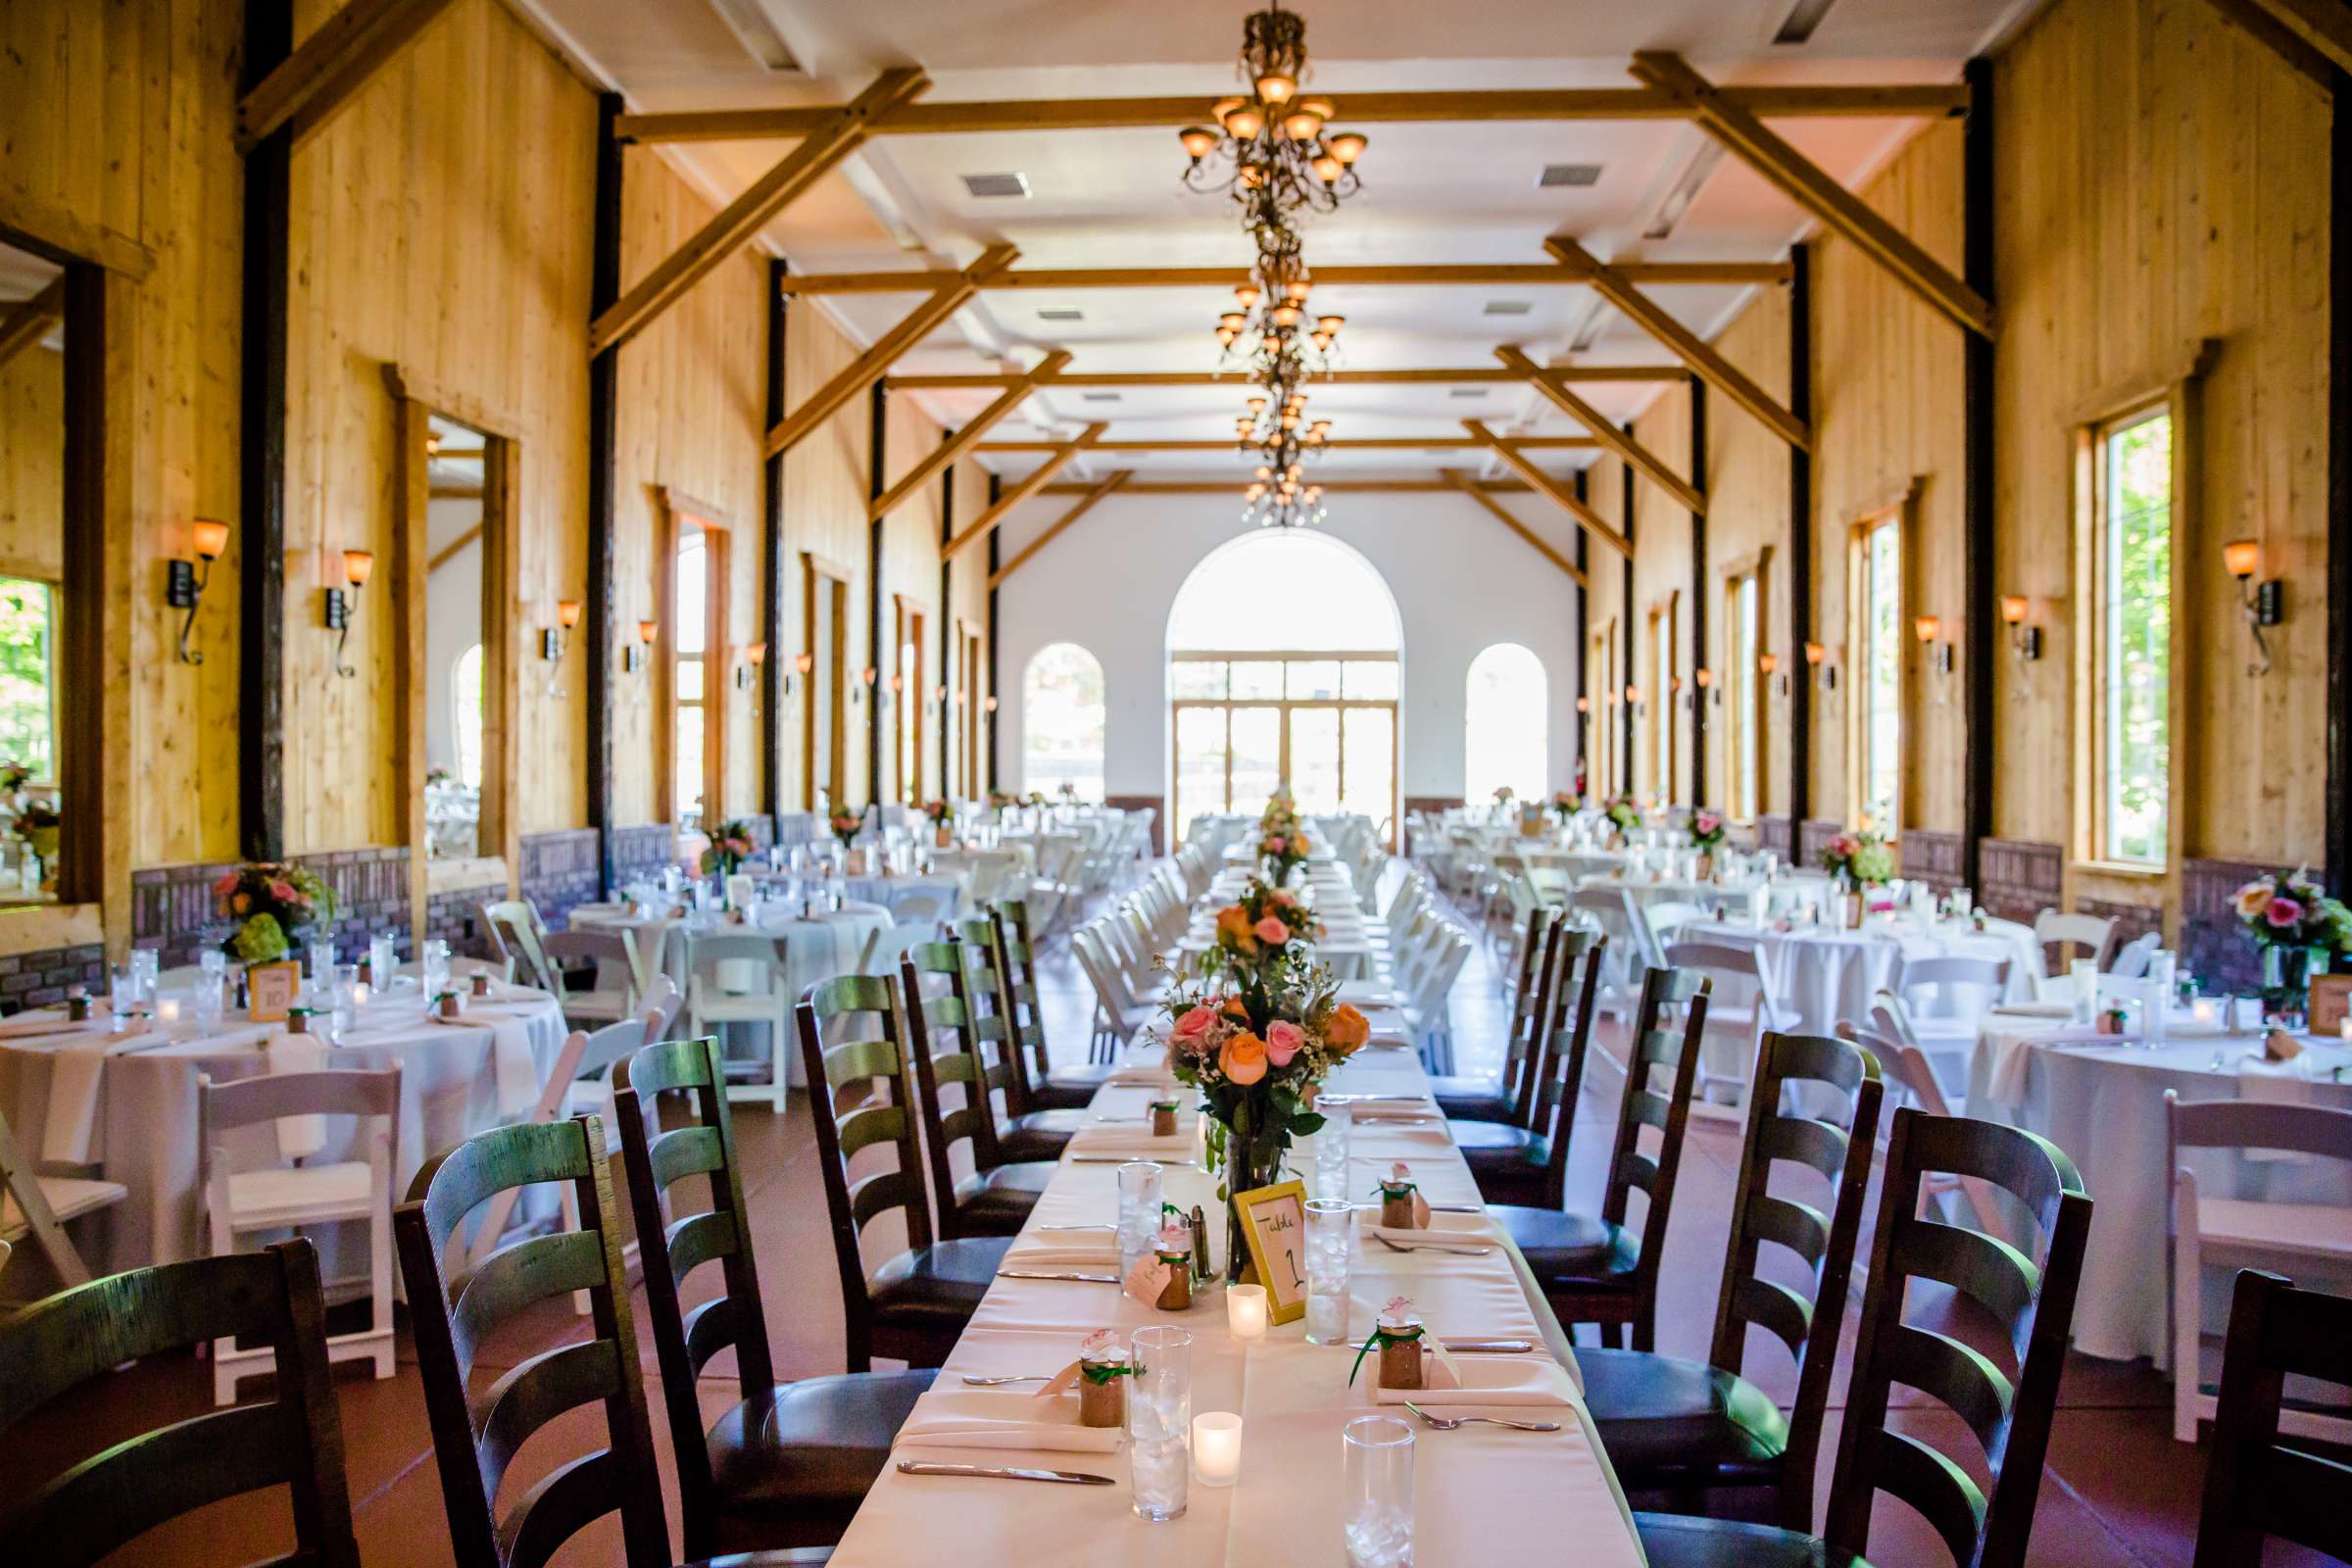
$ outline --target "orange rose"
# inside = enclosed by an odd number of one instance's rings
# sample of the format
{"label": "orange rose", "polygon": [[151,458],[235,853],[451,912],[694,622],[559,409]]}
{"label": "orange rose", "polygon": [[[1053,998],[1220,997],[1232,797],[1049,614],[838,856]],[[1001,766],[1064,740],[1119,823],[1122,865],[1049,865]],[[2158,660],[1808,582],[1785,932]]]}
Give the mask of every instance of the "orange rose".
{"label": "orange rose", "polygon": [[1346,1055],[1364,1046],[1369,1038],[1369,1022],[1353,1004],[1343,1004],[1336,1008],[1323,1028],[1325,1044],[1335,1054]]}
{"label": "orange rose", "polygon": [[1248,1007],[1238,996],[1225,1001],[1222,1010],[1226,1015],[1246,1025],[1250,1022]]}
{"label": "orange rose", "polygon": [[1246,956],[1254,955],[1257,945],[1249,915],[1243,907],[1235,905],[1218,912],[1215,924],[1218,942],[1221,946]]}
{"label": "orange rose", "polygon": [[1228,1039],[1220,1054],[1220,1068],[1224,1076],[1233,1083],[1246,1087],[1260,1082],[1267,1070],[1267,1054],[1265,1042],[1251,1032],[1245,1031]]}

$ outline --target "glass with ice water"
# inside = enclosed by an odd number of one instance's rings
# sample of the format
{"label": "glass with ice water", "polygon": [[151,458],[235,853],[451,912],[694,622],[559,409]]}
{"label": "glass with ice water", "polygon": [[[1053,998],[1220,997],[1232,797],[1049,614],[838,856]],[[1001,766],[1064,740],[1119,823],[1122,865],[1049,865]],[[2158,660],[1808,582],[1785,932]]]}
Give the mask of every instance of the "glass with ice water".
{"label": "glass with ice water", "polygon": [[1307,1287],[1306,1340],[1321,1346],[1347,1343],[1355,1209],[1347,1198],[1310,1200],[1306,1204]]}
{"label": "glass with ice water", "polygon": [[1315,1168],[1314,1196],[1319,1199],[1345,1199],[1347,1191],[1352,1121],[1352,1102],[1345,1097],[1327,1094],[1316,1097],[1314,1110],[1324,1117],[1324,1124],[1314,1136]]}
{"label": "glass with ice water", "polygon": [[1164,1167],[1152,1160],[1135,1160],[1119,1166],[1117,1239],[1122,1276],[1131,1270],[1152,1244],[1159,1227],[1164,1187]]}
{"label": "glass with ice water", "polygon": [[1343,1428],[1344,1463],[1342,1511],[1348,1568],[1409,1568],[1414,1561],[1414,1431],[1393,1415],[1364,1415],[1351,1420]]}
{"label": "glass with ice water", "polygon": [[1189,1502],[1191,1403],[1190,1361],[1191,1333],[1174,1327],[1154,1326],[1137,1330],[1131,1337],[1131,1364],[1127,1407],[1135,1512],[1151,1522],[1168,1522],[1183,1515]]}

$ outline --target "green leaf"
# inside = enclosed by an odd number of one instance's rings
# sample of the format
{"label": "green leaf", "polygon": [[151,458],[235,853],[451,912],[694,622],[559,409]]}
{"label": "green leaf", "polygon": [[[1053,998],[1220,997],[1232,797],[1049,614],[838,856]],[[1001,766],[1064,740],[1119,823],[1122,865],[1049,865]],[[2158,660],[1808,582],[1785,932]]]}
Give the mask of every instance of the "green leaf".
{"label": "green leaf", "polygon": [[1321,1130],[1327,1121],[1322,1114],[1310,1111],[1294,1115],[1289,1122],[1289,1131],[1296,1137],[1311,1136]]}

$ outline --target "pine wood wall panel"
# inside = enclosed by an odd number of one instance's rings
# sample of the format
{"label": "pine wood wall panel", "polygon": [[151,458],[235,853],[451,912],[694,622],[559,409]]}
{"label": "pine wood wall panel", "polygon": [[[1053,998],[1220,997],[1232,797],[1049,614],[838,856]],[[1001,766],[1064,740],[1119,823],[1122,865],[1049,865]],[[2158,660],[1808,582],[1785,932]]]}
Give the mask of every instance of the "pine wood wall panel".
{"label": "pine wood wall panel", "polygon": [[[2325,816],[2325,496],[2327,466],[2328,106],[2318,91],[2206,5],[2131,0],[2065,0],[2038,19],[1997,62],[1997,282],[2006,326],[1994,386],[1999,507],[1998,574],[2002,590],[2032,595],[2046,646],[2021,699],[2007,653],[1996,709],[2002,746],[1994,806],[1995,831],[2006,838],[2070,843],[2070,660],[2078,608],[2070,603],[2068,430],[2082,408],[2129,383],[2171,375],[2198,338],[2219,340],[2203,392],[2202,482],[2175,544],[2186,560],[2187,604],[2175,606],[2188,720],[2176,775],[2175,809],[2183,811],[2187,857],[2292,863],[2321,855]],[[2247,675],[2251,646],[2219,559],[2222,543],[2243,536],[2263,542],[2263,572],[2288,580],[2287,622],[2270,634],[2278,664],[2268,677]],[[2074,895],[2153,904],[2159,889],[2078,874]]]}
{"label": "pine wood wall panel", "polygon": [[[845,569],[849,580],[842,773],[847,804],[863,804],[867,796],[867,710],[862,700],[847,704],[867,650],[867,528],[869,403],[859,398],[830,417],[785,456],[783,538],[788,555],[785,605],[786,646],[796,656],[806,645],[800,576],[806,553]],[[817,303],[801,301],[788,308],[785,407],[795,406],[861,352]],[[801,801],[805,752],[803,721],[808,686],[802,682],[784,722],[785,802],[817,805]],[[811,679],[825,679],[821,665]]]}
{"label": "pine wood wall panel", "polygon": [[[1727,804],[1731,710],[1717,702],[1728,669],[1729,624],[1725,595],[1728,568],[1761,561],[1764,566],[1764,612],[1758,646],[1802,666],[1788,634],[1788,596],[1789,448],[1771,430],[1710,390],[1707,411],[1707,556],[1705,583],[1707,635],[1703,658],[1717,685],[1706,695],[1707,801],[1718,808]],[[1732,363],[1777,396],[1785,397],[1788,383],[1789,300],[1786,286],[1763,287],[1719,336],[1715,345]],[[1764,812],[1785,808],[1788,768],[1788,704],[1782,702],[1778,719],[1763,724],[1759,793]],[[1677,793],[1687,792],[1687,767]],[[1687,443],[1669,461],[1680,460]]]}
{"label": "pine wood wall panel", "polygon": [[[731,647],[709,653],[707,701],[724,708],[725,764],[713,821],[755,812],[760,808],[760,721],[753,709],[757,689],[738,689],[732,674],[745,647],[761,639],[764,401],[767,260],[748,252],[728,260],[620,351],[615,525],[620,642],[634,640],[639,618],[666,618],[656,599],[656,551],[664,486],[715,511],[728,532],[725,595]],[[713,210],[651,151],[632,148],[624,155],[622,270],[624,280],[643,276],[708,220]],[[614,811],[623,825],[657,820],[657,776],[664,763],[656,752],[653,705],[659,688],[651,662],[644,670],[617,672],[614,701]]]}
{"label": "pine wood wall panel", "polygon": [[[940,677],[938,629],[940,624],[939,554],[943,484],[936,479],[896,508],[885,520],[883,542],[885,643],[880,690],[899,669],[899,653],[892,645],[898,604],[922,616],[921,688],[894,694],[885,733],[892,738],[884,760],[884,788],[890,800],[909,801],[912,783],[902,775],[897,738],[901,715],[897,704],[911,705],[918,717],[921,794],[926,798],[939,794],[937,737],[942,715],[930,696]],[[885,483],[894,483],[938,447],[942,428],[922,413],[911,396],[897,393],[891,400]]]}
{"label": "pine wood wall panel", "polygon": [[[1836,691],[1814,690],[1811,810],[1815,818],[1850,822],[1848,727],[1855,698],[1855,650],[1850,644],[1847,553],[1853,524],[1898,500],[1917,479],[1916,525],[1904,541],[1901,634],[1904,695],[1899,826],[1951,831],[1962,827],[1965,710],[1958,662],[1948,675],[1932,672],[1911,630],[1912,617],[1933,613],[1942,622],[1938,640],[1957,645],[1963,633],[1962,333],[1865,255],[1833,236],[1821,240],[1816,267],[1815,635],[1839,666]],[[1929,126],[1859,192],[1868,204],[1957,272],[1961,249],[1961,126],[1954,121]],[[1790,649],[1790,664],[1802,679],[1801,650]]]}
{"label": "pine wood wall panel", "polygon": [[[1688,691],[1690,671],[1691,540],[1690,513],[1663,489],[1638,474],[1634,486],[1635,593],[1634,617],[1636,648],[1630,682],[1642,691],[1642,710],[1635,716],[1635,789],[1645,800],[1689,801],[1690,717],[1670,686],[1670,675],[1679,671]],[[1635,422],[1635,438],[1678,474],[1687,474],[1690,438],[1690,400],[1687,386],[1669,384]],[[1651,616],[1659,613],[1678,618],[1671,668],[1658,657]],[[1612,498],[1621,501],[1622,477],[1613,478]]]}
{"label": "pine wood wall panel", "polygon": [[[291,852],[400,842],[405,818],[397,771],[393,594],[393,408],[380,368],[391,363],[518,433],[522,451],[514,621],[530,629],[551,623],[557,599],[583,596],[587,374],[581,324],[587,318],[595,118],[593,97],[494,0],[463,0],[377,74],[341,116],[296,151],[292,167],[286,605],[286,817]],[[562,699],[529,667],[521,684],[518,826],[525,833],[573,825],[585,816],[580,691],[588,676],[575,662]],[[334,675],[334,637],[320,626],[320,590],[340,578],[341,550],[373,549],[379,573],[362,598],[347,656],[357,678]],[[298,35],[332,11],[322,0],[300,8]],[[516,648],[534,667],[532,638]]]}

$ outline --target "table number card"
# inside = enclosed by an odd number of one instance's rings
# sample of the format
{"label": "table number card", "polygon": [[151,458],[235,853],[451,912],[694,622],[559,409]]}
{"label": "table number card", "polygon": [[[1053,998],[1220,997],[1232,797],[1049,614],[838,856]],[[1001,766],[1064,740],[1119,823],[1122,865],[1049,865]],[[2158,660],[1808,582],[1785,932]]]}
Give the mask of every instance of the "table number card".
{"label": "table number card", "polygon": [[287,961],[251,964],[247,970],[249,1016],[255,1022],[278,1022],[286,1020],[300,992],[301,966],[298,961]]}
{"label": "table number card", "polygon": [[1255,1281],[1267,1289],[1270,1322],[1281,1325],[1304,1317],[1306,1305],[1304,1190],[1302,1182],[1295,1180],[1234,1194],[1233,1200],[1243,1219],[1243,1230]]}
{"label": "table number card", "polygon": [[2338,1035],[2352,1004],[2352,974],[2325,974],[2312,976],[2308,983],[2308,1031],[2314,1035],[2333,1038]]}

